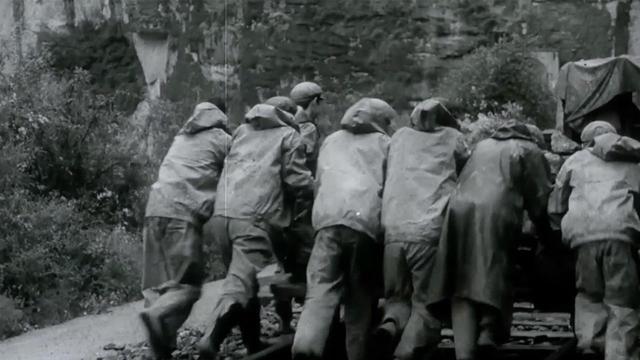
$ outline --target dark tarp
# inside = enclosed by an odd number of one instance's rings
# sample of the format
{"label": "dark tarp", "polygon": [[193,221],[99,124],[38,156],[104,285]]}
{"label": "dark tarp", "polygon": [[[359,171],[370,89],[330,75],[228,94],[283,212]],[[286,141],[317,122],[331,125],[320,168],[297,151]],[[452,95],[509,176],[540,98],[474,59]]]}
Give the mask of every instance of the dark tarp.
{"label": "dark tarp", "polygon": [[624,56],[570,62],[562,66],[555,90],[556,96],[563,101],[564,124],[579,132],[582,127],[583,117],[589,113],[605,105],[620,94],[640,91],[640,57]]}

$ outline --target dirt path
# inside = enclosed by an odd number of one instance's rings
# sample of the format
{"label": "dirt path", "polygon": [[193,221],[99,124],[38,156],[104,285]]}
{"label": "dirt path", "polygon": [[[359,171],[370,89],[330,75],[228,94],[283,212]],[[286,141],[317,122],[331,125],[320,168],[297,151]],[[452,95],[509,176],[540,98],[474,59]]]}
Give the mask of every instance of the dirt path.
{"label": "dirt path", "polygon": [[[107,344],[112,343],[119,345],[137,343],[144,340],[145,334],[138,317],[138,313],[142,308],[142,301],[128,304],[113,308],[107,313],[79,318],[54,326],[37,330],[0,342],[0,359],[6,360],[83,359],[93,359],[114,353],[102,349]],[[185,325],[194,328],[202,328],[212,309],[213,303],[217,295],[221,282],[213,282],[205,285],[202,298],[197,302],[190,317]]]}

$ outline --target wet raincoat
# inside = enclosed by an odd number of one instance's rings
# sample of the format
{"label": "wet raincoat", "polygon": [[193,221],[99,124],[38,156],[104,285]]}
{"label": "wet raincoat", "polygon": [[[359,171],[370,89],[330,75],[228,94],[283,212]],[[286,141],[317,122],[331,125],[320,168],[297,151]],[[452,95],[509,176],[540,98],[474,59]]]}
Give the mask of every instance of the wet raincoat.
{"label": "wet raincoat", "polygon": [[320,150],[316,180],[317,195],[314,202],[312,218],[313,225],[316,230],[332,226],[342,225],[364,233],[374,239],[379,239],[381,234],[380,216],[382,204],[382,194],[385,178],[386,162],[390,139],[386,132],[388,125],[385,121],[393,117],[392,109],[377,103],[382,100],[364,98],[347,110],[341,122],[343,129],[336,132],[325,139]]}
{"label": "wet raincoat", "polygon": [[430,99],[422,102],[414,110],[411,117],[412,128],[404,127],[397,131],[391,139],[387,168],[387,178],[384,190],[382,210],[382,223],[385,229],[384,269],[385,301],[383,323],[390,322],[387,326],[394,326],[394,332],[402,333],[394,354],[396,359],[412,359],[420,351],[437,344],[440,338],[440,323],[426,311],[426,289],[430,279],[447,202],[457,183],[457,169],[461,169],[469,154],[461,133],[453,128],[438,125],[455,120],[441,102]]}
{"label": "wet raincoat", "polygon": [[218,187],[218,197],[215,208],[216,226],[220,227],[215,232],[224,244],[231,244],[231,257],[228,271],[223,283],[220,296],[213,310],[213,319],[198,347],[206,353],[215,353],[233,325],[239,324],[245,346],[252,353],[260,349],[260,305],[257,298],[258,287],[257,274],[274,260],[274,244],[279,243],[282,229],[289,225],[291,220],[291,208],[285,198],[312,198],[313,184],[311,173],[305,166],[305,156],[299,133],[287,124],[293,120],[293,116],[271,105],[260,104],[253,107],[245,116],[247,123],[242,125],[235,131],[231,148]]}
{"label": "wet raincoat", "polygon": [[144,248],[144,260],[142,282],[142,288],[149,303],[157,295],[152,289],[169,281],[199,285],[203,278],[201,252],[201,226],[211,215],[216,195],[216,188],[225,158],[231,143],[231,137],[225,132],[227,117],[214,104],[202,103],[196,107],[193,115],[180,130],[161,165],[157,181],[152,185],[146,211],[145,227],[143,232]]}
{"label": "wet raincoat", "polygon": [[368,333],[370,329],[373,311],[377,298],[376,294],[379,272],[381,267],[379,243],[374,240],[381,235],[380,215],[389,139],[386,130],[395,114],[394,110],[382,100],[364,98],[347,110],[341,122],[343,129],[329,136],[324,142],[320,150],[316,183],[317,193],[313,208],[313,225],[317,231],[314,245],[307,269],[307,293],[304,309],[298,324],[293,346],[293,356],[320,358],[324,352],[334,315],[341,302],[345,303],[346,346],[349,360],[369,359],[366,353]]}
{"label": "wet raincoat", "polygon": [[195,107],[194,113],[178,133],[161,165],[157,181],[152,185],[147,205],[143,237],[144,258],[143,263],[142,286],[146,309],[140,314],[149,335],[149,342],[155,354],[160,357],[169,354],[175,346],[177,330],[187,318],[193,305],[200,296],[200,286],[205,277],[202,247],[202,224],[210,217],[216,197],[216,188],[225,158],[231,143],[231,137],[226,133],[227,117],[214,104],[202,103]]}
{"label": "wet raincoat", "polygon": [[546,229],[546,216],[547,198],[551,189],[549,168],[542,152],[534,142],[534,138],[525,125],[509,122],[495,131],[491,138],[479,142],[459,177],[459,184],[450,201],[449,209],[446,216],[433,275],[428,292],[430,309],[443,320],[450,316],[450,302],[453,297],[464,298],[492,307],[499,315],[495,328],[496,340],[504,340],[509,330],[512,306],[512,282],[514,241],[522,230],[523,213],[525,209],[538,229]]}
{"label": "wet raincoat", "polygon": [[[561,228],[564,242],[567,246],[573,248],[588,242],[604,240],[618,240],[640,245],[640,219],[636,211],[638,193],[640,189],[640,166],[636,164],[640,159],[640,143],[631,139],[610,133],[596,137],[596,143],[594,147],[582,150],[569,157],[562,167],[557,177],[555,187],[549,202],[549,214],[552,220],[552,225],[557,229]],[[629,160],[634,161],[612,161],[616,159]]]}
{"label": "wet raincoat", "polygon": [[160,167],[157,181],[152,185],[147,204],[145,216],[165,217],[200,223],[205,221],[211,216],[216,196],[217,183],[221,173],[224,159],[231,145],[231,138],[225,130],[227,125],[227,118],[225,114],[212,104],[204,103],[197,106],[193,115],[185,124],[174,139],[172,144]]}
{"label": "wet raincoat", "polygon": [[573,249],[576,254],[576,271],[575,328],[579,348],[583,350],[595,350],[604,353],[607,360],[640,358],[640,315],[638,311],[640,304],[640,288],[637,249],[640,244],[640,220],[637,213],[640,188],[640,142],[612,133],[596,136],[591,147],[575,153],[562,166],[549,202],[549,213],[553,220],[554,228],[560,226],[565,244]]}
{"label": "wet raincoat", "polygon": [[[285,112],[270,105],[260,104],[251,109],[246,115],[247,123],[240,126],[233,135],[233,144],[226,160],[217,191],[219,199],[215,203],[215,215],[267,223],[278,228],[284,228],[291,223],[291,208],[285,205],[285,191],[295,198],[308,198],[312,196],[312,180],[310,171],[306,168],[304,149],[299,134],[285,122],[291,121],[291,116]],[[286,121],[280,120],[287,117]]]}
{"label": "wet raincoat", "polygon": [[305,155],[306,153],[308,167],[315,173],[319,146],[319,133],[316,125],[307,114],[302,107],[298,106],[295,116],[295,120],[299,127],[303,143],[305,147]]}
{"label": "wet raincoat", "polygon": [[[453,128],[440,126],[430,129],[424,127],[424,122],[418,122],[412,128],[404,127],[397,131],[391,139],[387,169],[387,178],[384,191],[382,211],[382,223],[385,229],[385,242],[404,241],[424,241],[436,245],[440,236],[444,212],[450,195],[457,185],[457,169],[461,169],[469,154],[461,133]],[[432,100],[426,100],[414,112],[435,112],[443,105]]]}

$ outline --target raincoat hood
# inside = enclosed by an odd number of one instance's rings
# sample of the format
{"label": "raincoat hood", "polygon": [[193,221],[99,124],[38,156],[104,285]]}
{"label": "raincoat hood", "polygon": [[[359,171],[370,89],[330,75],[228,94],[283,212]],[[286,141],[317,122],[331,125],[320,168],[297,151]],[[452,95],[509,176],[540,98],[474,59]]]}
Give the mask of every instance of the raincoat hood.
{"label": "raincoat hood", "polygon": [[196,106],[192,115],[180,130],[179,134],[194,134],[207,129],[216,128],[221,128],[227,132],[228,119],[226,115],[214,104],[207,102],[203,102]]}
{"label": "raincoat hood", "polygon": [[391,122],[397,115],[395,111],[389,104],[382,100],[375,98],[363,98],[350,107],[345,113],[341,121],[341,127],[350,132],[356,134],[361,134],[378,132],[387,134]]}
{"label": "raincoat hood", "polygon": [[596,137],[593,141],[594,145],[590,152],[598,157],[606,161],[615,161],[640,162],[640,142],[628,137],[622,136],[612,133],[606,133]]}
{"label": "raincoat hood", "polygon": [[288,97],[284,96],[276,96],[270,98],[263,103],[274,106],[293,115],[295,115],[299,107]]}
{"label": "raincoat hood", "polygon": [[518,139],[527,140],[533,142],[537,144],[536,136],[531,131],[526,124],[520,123],[514,120],[511,120],[500,126],[492,135],[491,138],[498,140]]}
{"label": "raincoat hood", "polygon": [[263,130],[287,126],[294,127],[295,123],[292,115],[272,105],[264,104],[257,104],[245,115],[245,122],[249,124],[257,130]]}
{"label": "raincoat hood", "polygon": [[455,119],[443,103],[436,99],[430,99],[423,101],[416,106],[413,111],[410,118],[411,124],[414,129],[421,131],[431,131],[440,126],[446,126],[456,128],[457,123]]}
{"label": "raincoat hood", "polygon": [[607,122],[603,121],[593,121],[586,126],[581,133],[581,142],[585,145],[590,146],[596,136],[609,133],[617,134],[617,132],[613,126]]}

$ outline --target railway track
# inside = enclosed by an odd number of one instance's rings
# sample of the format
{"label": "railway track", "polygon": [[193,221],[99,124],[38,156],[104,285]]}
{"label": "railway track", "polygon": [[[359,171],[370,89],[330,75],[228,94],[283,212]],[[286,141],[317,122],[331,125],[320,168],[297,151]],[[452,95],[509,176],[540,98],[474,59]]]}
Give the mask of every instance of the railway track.
{"label": "railway track", "polygon": [[[532,306],[516,304],[510,340],[499,348],[495,360],[503,359],[516,360],[587,360],[587,358],[577,357],[575,353],[576,343],[571,327],[571,321],[569,313],[545,313],[535,312]],[[293,341],[293,334],[287,334],[270,339],[271,346],[258,353],[245,357],[245,360],[274,360],[291,359],[291,349]],[[442,331],[442,340],[437,349],[424,359],[439,360],[455,360],[453,340],[453,332],[445,327]],[[341,325],[332,330],[333,338],[329,340],[329,345],[325,358],[333,360],[346,360],[345,349],[336,344],[344,344],[344,329]]]}
{"label": "railway track", "polygon": [[[575,339],[567,339],[556,345],[538,345],[540,344],[529,345],[507,344],[500,347],[498,354],[497,359],[530,360],[562,360],[577,359],[575,352],[575,347],[576,343]],[[274,360],[291,359],[291,347],[293,343],[293,335],[285,335],[275,339],[274,344],[262,351],[246,357],[245,360]],[[440,344],[438,348],[430,359],[443,360],[455,360],[453,344]],[[327,359],[347,359],[327,356]]]}

